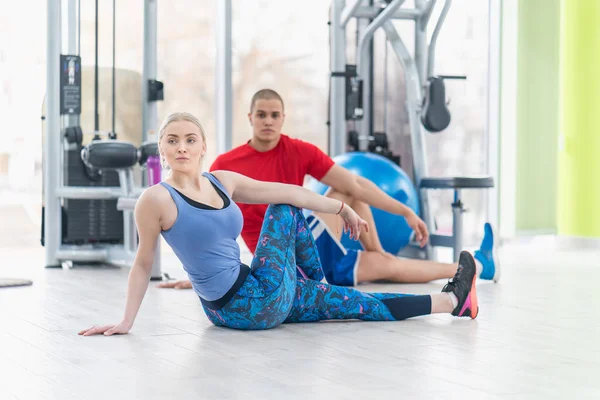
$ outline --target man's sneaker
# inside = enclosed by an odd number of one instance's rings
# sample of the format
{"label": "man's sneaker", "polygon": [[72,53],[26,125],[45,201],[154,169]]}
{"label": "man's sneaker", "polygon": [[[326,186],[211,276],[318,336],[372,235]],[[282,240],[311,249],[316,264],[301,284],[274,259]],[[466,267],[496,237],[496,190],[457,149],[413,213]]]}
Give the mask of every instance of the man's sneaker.
{"label": "man's sneaker", "polygon": [[482,270],[479,277],[486,280],[493,280],[494,282],[498,282],[500,275],[500,266],[497,255],[497,248],[494,244],[494,232],[491,224],[487,223],[484,226],[484,236],[479,250],[475,251],[474,256],[476,260],[480,262],[482,266]]}
{"label": "man's sneaker", "polygon": [[458,306],[452,311],[452,315],[459,317],[471,317],[473,320],[477,317],[479,309],[475,283],[476,279],[476,268],[475,261],[472,255],[466,251],[461,251],[457,272],[451,280],[449,279],[447,283],[442,290],[442,292],[450,292],[454,294],[458,300]]}

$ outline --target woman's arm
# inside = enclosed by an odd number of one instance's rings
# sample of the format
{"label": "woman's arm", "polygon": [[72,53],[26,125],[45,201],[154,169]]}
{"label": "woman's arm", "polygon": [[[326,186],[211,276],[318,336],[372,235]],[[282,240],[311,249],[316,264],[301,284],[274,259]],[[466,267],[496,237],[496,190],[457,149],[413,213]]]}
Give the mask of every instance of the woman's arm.
{"label": "woman's arm", "polygon": [[132,326],[137,315],[148,286],[150,278],[152,265],[154,260],[158,238],[161,231],[159,205],[155,193],[150,193],[148,189],[140,197],[136,204],[135,211],[135,216],[139,239],[138,249],[131,269],[129,275],[127,293],[124,316],[122,321],[116,325],[109,325],[89,328],[79,332],[80,335],[88,336],[96,334],[103,334],[108,336],[114,334],[123,334],[128,333]]}
{"label": "woman's arm", "polygon": [[351,238],[358,240],[362,228],[368,232],[368,224],[356,214],[352,208],[341,201],[322,196],[300,186],[280,183],[258,181],[237,173],[228,171],[214,171],[215,175],[229,191],[233,200],[240,203],[257,204],[287,204],[319,212],[340,215],[344,222],[344,231],[349,231]]}
{"label": "woman's arm", "polygon": [[335,214],[339,212],[342,207],[342,201],[325,197],[297,185],[261,181],[252,179],[241,174],[229,171],[215,171],[215,175],[230,191],[233,200],[240,203],[255,204],[289,204],[298,207],[324,213]]}

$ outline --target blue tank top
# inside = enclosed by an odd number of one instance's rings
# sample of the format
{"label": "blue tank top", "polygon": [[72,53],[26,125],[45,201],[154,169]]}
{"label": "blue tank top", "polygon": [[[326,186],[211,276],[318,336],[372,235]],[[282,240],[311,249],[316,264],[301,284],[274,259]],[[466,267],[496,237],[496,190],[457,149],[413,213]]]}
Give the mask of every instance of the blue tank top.
{"label": "blue tank top", "polygon": [[225,208],[213,210],[197,208],[187,203],[175,189],[165,182],[160,182],[169,192],[177,207],[178,212],[176,220],[171,228],[160,233],[171,247],[182,264],[190,279],[194,290],[202,299],[212,301],[222,298],[234,284],[240,272],[240,249],[236,239],[240,234],[243,223],[243,218],[239,208],[219,181],[212,174],[202,173],[229,198],[229,205]]}

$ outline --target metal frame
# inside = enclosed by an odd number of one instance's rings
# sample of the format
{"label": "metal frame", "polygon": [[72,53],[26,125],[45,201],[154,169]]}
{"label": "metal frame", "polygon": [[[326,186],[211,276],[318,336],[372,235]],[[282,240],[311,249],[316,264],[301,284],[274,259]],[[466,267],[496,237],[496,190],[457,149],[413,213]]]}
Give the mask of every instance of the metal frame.
{"label": "metal frame", "polygon": [[371,127],[371,89],[372,83],[369,77],[372,66],[369,59],[368,50],[372,45],[374,33],[384,24],[406,0],[393,0],[365,29],[361,31],[361,36],[358,45],[356,57],[356,69],[358,77],[363,80],[363,116],[361,121],[359,139],[359,149],[362,151],[367,151]]}
{"label": "metal frame", "polygon": [[[346,145],[345,99],[346,95],[345,90],[345,76],[331,76],[330,103],[329,150],[330,156],[334,157],[345,153]],[[346,63],[346,42],[345,29],[348,21],[356,11],[362,0],[355,0],[354,5],[349,8],[344,8],[345,0],[333,0],[331,8],[330,35],[331,40],[330,67],[332,72],[344,72]]]}
{"label": "metal frame", "polygon": [[218,154],[224,153],[232,148],[232,99],[233,95],[232,84],[232,7],[231,0],[218,0],[217,5],[216,64],[216,68],[215,72],[216,78],[215,82],[216,106],[216,124],[217,150]]}
{"label": "metal frame", "polygon": [[[392,49],[396,55],[405,73],[405,80],[407,100],[406,103],[406,109],[408,116],[411,133],[411,149],[413,156],[413,169],[415,184],[416,188],[420,187],[421,179],[428,176],[428,169],[427,154],[425,150],[425,134],[420,121],[421,107],[423,96],[422,86],[418,71],[418,66],[401,39],[391,20],[387,22],[382,26]],[[421,215],[431,233],[435,231],[435,224],[429,208],[430,200],[428,191],[421,192],[419,197],[420,201]],[[434,259],[432,245],[428,243],[425,249],[427,259]]]}
{"label": "metal frame", "polygon": [[46,75],[47,87],[46,91],[47,111],[46,117],[47,131],[47,138],[44,143],[44,178],[45,194],[44,198],[45,210],[45,252],[46,266],[59,266],[59,259],[57,253],[60,247],[62,235],[60,199],[56,192],[56,188],[62,186],[62,172],[56,173],[61,170],[61,157],[62,152],[61,139],[61,120],[59,107],[60,103],[60,91],[59,84],[61,44],[61,3],[54,0],[47,0],[47,62]]}
{"label": "metal frame", "polygon": [[[489,70],[488,79],[488,110],[485,148],[487,155],[486,159],[487,165],[486,169],[491,176],[499,176],[499,154],[500,142],[499,138],[500,116],[500,83],[501,45],[502,25],[501,21],[502,9],[502,0],[489,0],[489,43],[488,66]],[[487,194],[487,220],[494,226],[499,226],[499,189],[493,188]]]}
{"label": "metal frame", "polygon": [[[79,116],[66,116],[61,122],[60,107],[60,71],[61,39],[61,1],[47,0],[47,63],[46,72],[47,88],[46,139],[44,143],[44,204],[45,210],[44,231],[45,263],[46,267],[59,267],[66,261],[101,262],[129,267],[134,260],[137,247],[137,235],[133,212],[137,198],[143,189],[135,187],[132,168],[118,170],[120,187],[82,187],[64,186],[63,167],[63,154],[67,144],[63,137],[61,125],[68,126],[79,125]],[[63,199],[117,199],[117,208],[123,211],[123,219],[124,245],[62,245],[62,226],[61,203]],[[148,80],[156,78],[157,61],[156,52],[157,13],[155,0],[144,0],[144,67],[142,87],[143,93],[143,142],[147,140],[148,131],[155,129],[157,121],[157,111],[155,102],[148,102]],[[78,1],[69,0],[67,4],[68,10],[68,53],[73,54],[78,52],[79,40],[75,40],[80,30],[75,28],[79,11]],[[160,240],[151,274],[151,279],[162,279],[160,264]]]}
{"label": "metal frame", "polygon": [[143,63],[142,86],[142,143],[148,141],[149,132],[155,132],[157,125],[157,107],[156,102],[148,102],[148,95],[149,89],[148,82],[157,78],[157,0],[144,0],[144,22]]}

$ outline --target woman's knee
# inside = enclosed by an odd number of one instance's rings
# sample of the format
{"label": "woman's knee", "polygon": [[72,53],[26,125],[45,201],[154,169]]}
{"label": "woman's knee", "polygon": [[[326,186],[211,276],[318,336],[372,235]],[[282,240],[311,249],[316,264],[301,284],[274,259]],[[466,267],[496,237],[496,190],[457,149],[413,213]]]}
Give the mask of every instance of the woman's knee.
{"label": "woman's knee", "polygon": [[264,224],[268,224],[270,220],[281,221],[293,220],[297,221],[304,220],[305,218],[301,209],[295,206],[287,204],[271,204],[267,209],[264,219]]}
{"label": "woman's knee", "polygon": [[357,282],[366,282],[390,279],[394,275],[394,271],[397,267],[394,257],[390,257],[388,253],[384,253],[369,251],[363,251],[361,254],[359,263],[357,269]]}
{"label": "woman's knee", "polygon": [[270,204],[267,209],[267,213],[272,212],[287,212],[296,213],[300,211],[301,210],[297,207],[289,204]]}

